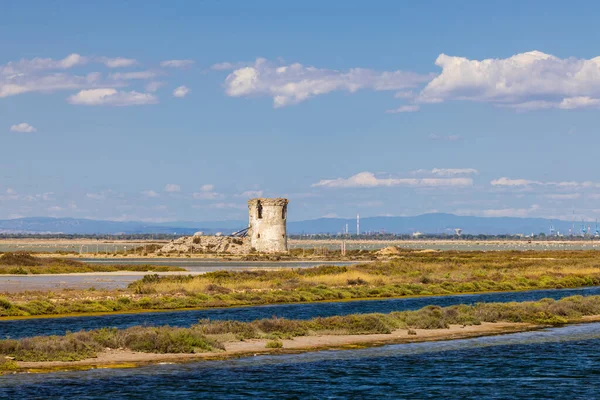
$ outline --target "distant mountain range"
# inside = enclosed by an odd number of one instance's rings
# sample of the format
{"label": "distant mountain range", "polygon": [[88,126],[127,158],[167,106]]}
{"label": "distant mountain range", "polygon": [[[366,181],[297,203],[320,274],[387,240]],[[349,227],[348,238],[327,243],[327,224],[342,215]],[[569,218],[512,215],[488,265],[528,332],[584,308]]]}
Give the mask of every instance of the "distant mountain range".
{"label": "distant mountain range", "polygon": [[[450,214],[437,213],[408,217],[367,217],[360,220],[360,233],[369,232],[403,233],[408,234],[418,232],[433,234],[454,233],[454,228],[461,228],[464,234],[537,234],[541,232],[548,234],[552,223],[556,231],[567,234],[572,225],[571,221],[550,220],[541,218],[483,217],[461,216]],[[170,222],[166,223],[124,222],[84,219],[35,217],[4,220],[0,220],[0,233],[52,233],[75,234],[101,234],[172,233],[188,235],[201,230],[207,234],[222,232],[227,234],[247,227],[247,221]],[[356,219],[321,218],[312,220],[288,222],[288,230],[289,234],[335,233],[342,232],[347,224],[350,233],[356,233]],[[581,231],[581,222],[575,222],[575,234]],[[595,229],[595,223],[586,221],[585,226],[590,226],[593,232]]]}

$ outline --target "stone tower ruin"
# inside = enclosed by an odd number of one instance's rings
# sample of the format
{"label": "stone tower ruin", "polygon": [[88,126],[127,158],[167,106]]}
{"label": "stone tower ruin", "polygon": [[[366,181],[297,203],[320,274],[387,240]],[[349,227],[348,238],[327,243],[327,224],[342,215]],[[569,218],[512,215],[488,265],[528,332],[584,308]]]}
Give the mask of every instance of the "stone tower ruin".
{"label": "stone tower ruin", "polygon": [[251,247],[260,252],[269,253],[282,253],[288,251],[287,244],[287,235],[286,228],[288,199],[282,198],[255,198],[248,201],[249,213],[249,226],[248,235],[250,238]]}

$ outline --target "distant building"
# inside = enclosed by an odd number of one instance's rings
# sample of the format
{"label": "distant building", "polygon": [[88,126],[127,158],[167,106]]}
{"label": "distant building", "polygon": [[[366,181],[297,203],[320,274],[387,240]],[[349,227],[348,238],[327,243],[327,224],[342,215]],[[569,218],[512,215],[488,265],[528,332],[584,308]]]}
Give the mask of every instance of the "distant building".
{"label": "distant building", "polygon": [[248,235],[250,238],[250,246],[259,252],[270,253],[280,253],[288,251],[287,242],[287,233],[286,229],[288,200],[284,198],[255,198],[248,201],[249,215],[249,226]]}

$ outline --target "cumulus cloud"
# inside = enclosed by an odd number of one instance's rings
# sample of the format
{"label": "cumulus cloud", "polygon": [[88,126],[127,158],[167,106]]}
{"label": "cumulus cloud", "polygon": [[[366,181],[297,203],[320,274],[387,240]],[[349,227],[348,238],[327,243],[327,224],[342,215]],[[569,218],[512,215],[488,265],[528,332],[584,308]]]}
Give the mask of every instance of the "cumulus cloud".
{"label": "cumulus cloud", "polygon": [[160,66],[166,68],[181,68],[188,67],[194,64],[194,60],[165,60],[160,63]]}
{"label": "cumulus cloud", "polygon": [[181,190],[181,189],[180,185],[171,183],[169,184],[167,184],[164,189],[165,191],[171,193],[180,192]]}
{"label": "cumulus cloud", "polygon": [[104,57],[103,56],[102,61],[106,66],[110,68],[114,68],[129,67],[137,64],[137,61],[135,59],[118,57],[114,58],[110,58]]}
{"label": "cumulus cloud", "polygon": [[345,91],[353,93],[361,89],[380,91],[395,91],[413,87],[430,79],[430,75],[421,75],[413,72],[397,71],[376,71],[368,69],[356,68],[342,71],[317,68],[296,63],[288,65],[279,65],[263,59],[257,59],[255,63],[236,69],[229,74],[225,81],[226,93],[233,97],[264,96],[272,97],[275,108],[299,103],[312,97],[337,91]]}
{"label": "cumulus cloud", "polygon": [[10,130],[10,131],[14,132],[25,133],[30,133],[35,132],[38,130],[29,124],[24,122],[17,124],[11,125]]}
{"label": "cumulus cloud", "polygon": [[405,186],[412,187],[461,187],[472,186],[473,182],[471,178],[394,178],[390,177],[386,178],[380,178],[370,172],[364,171],[348,178],[341,178],[326,180],[322,180],[312,185],[314,187],[343,188],[356,188]]}
{"label": "cumulus cloud", "polygon": [[387,110],[386,112],[389,113],[409,113],[416,112],[420,110],[420,106],[416,105],[403,105],[405,106],[400,106],[399,108]]}
{"label": "cumulus cloud", "polygon": [[173,92],[173,96],[175,97],[182,98],[186,96],[191,90],[185,86],[182,85],[182,86],[177,87]]}
{"label": "cumulus cloud", "polygon": [[141,93],[134,91],[118,91],[112,88],[101,88],[99,89],[93,89],[83,90],[74,95],[70,96],[67,100],[70,104],[81,105],[99,105],[122,106],[153,104],[158,103],[158,99],[155,95],[147,93]]}
{"label": "cumulus cloud", "polygon": [[441,53],[434,64],[442,68],[442,73],[429,82],[417,97],[416,101],[422,103],[433,103],[453,99],[486,102],[515,108],[523,111],[536,109],[553,108],[570,109],[600,106],[600,57],[588,59],[569,58],[563,59],[538,51],[531,51],[503,59],[470,60],[464,57],[449,56]]}

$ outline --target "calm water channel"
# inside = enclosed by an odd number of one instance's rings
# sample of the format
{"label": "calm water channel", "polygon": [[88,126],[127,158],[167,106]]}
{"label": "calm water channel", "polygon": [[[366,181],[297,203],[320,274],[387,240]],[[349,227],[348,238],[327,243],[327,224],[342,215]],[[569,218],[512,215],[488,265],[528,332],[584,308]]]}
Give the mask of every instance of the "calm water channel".
{"label": "calm water channel", "polygon": [[95,370],[80,372],[63,372],[48,374],[12,375],[0,377],[0,399],[38,399],[61,398],[98,399],[169,398],[234,399],[242,398],[271,399],[291,398],[298,399],[378,399],[382,398],[405,399],[548,399],[594,399],[600,397],[600,324],[584,324],[540,331],[462,340],[394,345],[359,350],[327,351],[295,355],[261,356],[233,360],[151,366],[128,370]]}
{"label": "calm water channel", "polygon": [[274,305],[255,307],[227,308],[200,310],[130,314],[42,319],[10,320],[0,321],[0,338],[15,338],[39,335],[61,335],[68,331],[75,331],[105,327],[115,327],[122,328],[138,325],[154,325],[189,326],[201,319],[226,320],[238,320],[247,321],[275,316],[296,319],[307,319],[320,316],[344,315],[356,313],[388,313],[393,311],[412,310],[431,305],[449,306],[456,304],[473,304],[479,302],[531,301],[546,298],[557,299],[574,295],[600,295],[600,287],[587,287],[589,288],[477,294],[473,295],[428,296],[413,298],[323,303]]}

